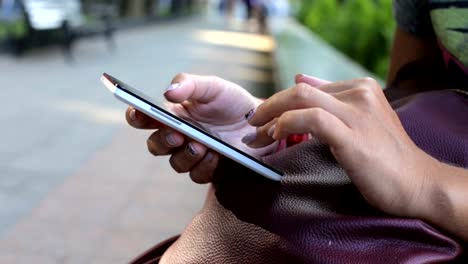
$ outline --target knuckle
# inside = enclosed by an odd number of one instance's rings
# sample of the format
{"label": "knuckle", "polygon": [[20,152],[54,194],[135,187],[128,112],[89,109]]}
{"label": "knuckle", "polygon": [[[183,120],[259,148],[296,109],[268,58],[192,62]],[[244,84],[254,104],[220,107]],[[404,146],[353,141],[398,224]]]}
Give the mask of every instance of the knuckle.
{"label": "knuckle", "polygon": [[378,80],[373,79],[375,78],[370,77],[367,77],[363,78],[363,81],[369,85],[373,87],[377,86],[379,85],[377,81]]}
{"label": "knuckle", "polygon": [[367,89],[372,91],[378,88],[380,89],[380,84],[374,78],[368,77],[364,77],[366,78],[361,78],[358,83],[362,86],[366,87]]}
{"label": "knuckle", "polygon": [[302,83],[298,84],[293,88],[292,94],[292,98],[295,100],[299,100],[298,101],[306,99],[309,96],[311,88],[306,84]]}
{"label": "knuckle", "polygon": [[320,108],[312,108],[309,113],[310,117],[315,124],[322,124],[326,122],[327,116],[326,111]]}
{"label": "knuckle", "polygon": [[372,102],[374,96],[372,91],[368,86],[364,85],[360,85],[356,87],[354,91],[358,99],[362,100],[360,101],[368,102],[368,103]]}

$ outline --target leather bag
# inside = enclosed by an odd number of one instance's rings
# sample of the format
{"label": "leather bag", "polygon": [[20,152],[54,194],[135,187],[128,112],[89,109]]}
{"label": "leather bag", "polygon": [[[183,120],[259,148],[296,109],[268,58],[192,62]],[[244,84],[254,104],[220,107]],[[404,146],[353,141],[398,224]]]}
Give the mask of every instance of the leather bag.
{"label": "leather bag", "polygon": [[[384,214],[369,206],[335,160],[327,147],[311,139],[264,158],[266,162],[284,171],[285,175],[280,183],[270,181],[227,159],[217,168],[215,181],[209,191],[203,208],[180,236],[172,238],[156,246],[135,259],[132,263],[195,263],[419,263],[464,262],[463,245],[452,236],[418,219],[400,218]],[[468,169],[468,96],[464,93],[450,90],[429,92],[397,101],[394,106],[408,134],[419,147],[439,160]]]}

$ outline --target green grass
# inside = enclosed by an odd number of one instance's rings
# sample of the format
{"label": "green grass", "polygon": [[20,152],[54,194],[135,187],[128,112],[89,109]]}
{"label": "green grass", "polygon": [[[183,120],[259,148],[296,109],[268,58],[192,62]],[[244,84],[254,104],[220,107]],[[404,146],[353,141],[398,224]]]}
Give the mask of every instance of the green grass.
{"label": "green grass", "polygon": [[0,23],[0,41],[6,40],[5,39],[9,36],[11,36],[15,38],[20,38],[26,35],[27,31],[27,27],[25,22],[21,21],[16,21],[14,22],[7,22],[9,23],[4,22]]}
{"label": "green grass", "polygon": [[389,56],[393,35],[396,25],[392,15],[392,0],[346,0],[342,1],[334,0],[303,0],[298,13],[298,19],[309,28],[329,43],[362,65],[382,78],[385,78],[388,70]]}

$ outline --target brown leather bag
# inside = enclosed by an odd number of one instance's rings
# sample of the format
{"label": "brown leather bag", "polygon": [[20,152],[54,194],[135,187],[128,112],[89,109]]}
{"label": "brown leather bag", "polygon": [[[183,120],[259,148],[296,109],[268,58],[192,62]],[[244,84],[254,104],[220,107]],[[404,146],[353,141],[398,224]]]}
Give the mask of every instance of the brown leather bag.
{"label": "brown leather bag", "polygon": [[[157,246],[136,259],[133,263],[158,263],[161,257],[161,263],[425,263],[462,261],[463,248],[455,238],[417,219],[399,218],[384,214],[370,207],[336,162],[326,146],[312,140],[289,148],[266,158],[266,162],[284,171],[285,175],[280,183],[269,181],[233,162],[226,160],[218,167],[216,180],[208,192],[205,205],[181,235]],[[439,91],[428,93],[399,102],[397,111],[406,130],[418,146],[440,160],[468,168],[468,128],[466,122],[468,115],[468,99],[465,95],[452,91]]]}

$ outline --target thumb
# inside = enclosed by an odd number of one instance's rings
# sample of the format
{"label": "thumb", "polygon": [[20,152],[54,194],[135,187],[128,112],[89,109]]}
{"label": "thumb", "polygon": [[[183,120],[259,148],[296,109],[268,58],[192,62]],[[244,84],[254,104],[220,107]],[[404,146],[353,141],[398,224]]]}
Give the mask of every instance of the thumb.
{"label": "thumb", "polygon": [[164,95],[168,101],[175,103],[181,103],[185,101],[195,101],[201,103],[208,103],[214,100],[218,96],[221,91],[221,87],[222,85],[219,78],[211,76],[204,76],[185,74],[178,74],[172,81],[170,86],[165,91]]}

